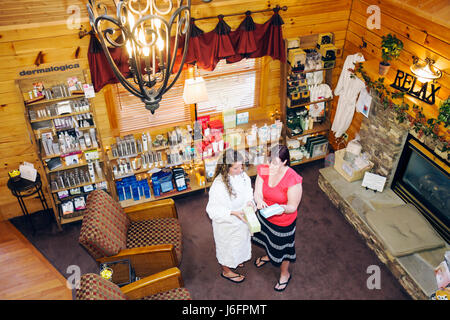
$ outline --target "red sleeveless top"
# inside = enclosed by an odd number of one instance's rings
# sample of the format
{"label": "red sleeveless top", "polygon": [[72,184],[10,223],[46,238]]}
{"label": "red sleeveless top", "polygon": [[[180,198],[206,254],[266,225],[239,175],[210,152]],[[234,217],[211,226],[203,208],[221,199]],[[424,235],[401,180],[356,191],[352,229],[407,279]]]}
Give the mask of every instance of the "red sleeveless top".
{"label": "red sleeveless top", "polygon": [[[287,195],[288,189],[292,186],[297,184],[302,183],[302,177],[290,167],[288,169],[285,173],[283,177],[276,186],[272,188],[268,185],[269,177],[269,170],[268,165],[259,165],[257,168],[258,175],[262,178],[263,182],[263,198],[265,203],[269,206],[277,203],[281,205],[286,205],[288,200]],[[291,224],[297,217],[297,210],[293,213],[283,213],[280,215],[276,215],[269,218],[268,217],[268,221],[276,225],[281,226],[287,226]]]}

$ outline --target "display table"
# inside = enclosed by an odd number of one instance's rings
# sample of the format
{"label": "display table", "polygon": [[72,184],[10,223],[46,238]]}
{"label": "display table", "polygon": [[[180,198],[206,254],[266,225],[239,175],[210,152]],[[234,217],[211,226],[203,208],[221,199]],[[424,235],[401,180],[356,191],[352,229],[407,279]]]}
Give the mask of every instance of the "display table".
{"label": "display table", "polygon": [[11,192],[13,196],[17,198],[23,214],[28,220],[34,234],[36,230],[32,222],[31,218],[24,201],[24,198],[30,197],[36,195],[40,200],[44,210],[45,211],[49,212],[50,208],[49,208],[42,190],[42,184],[39,173],[38,173],[34,182],[26,179],[21,178],[15,181],[11,178],[8,180],[7,185]]}

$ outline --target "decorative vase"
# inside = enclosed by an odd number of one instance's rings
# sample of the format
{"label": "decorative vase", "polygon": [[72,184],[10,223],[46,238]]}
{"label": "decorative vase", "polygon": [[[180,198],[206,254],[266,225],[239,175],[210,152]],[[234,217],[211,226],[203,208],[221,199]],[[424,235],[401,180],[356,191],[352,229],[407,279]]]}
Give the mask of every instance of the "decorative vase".
{"label": "decorative vase", "polygon": [[388,63],[380,62],[379,67],[379,74],[383,76],[387,74],[389,70],[390,66],[390,64]]}

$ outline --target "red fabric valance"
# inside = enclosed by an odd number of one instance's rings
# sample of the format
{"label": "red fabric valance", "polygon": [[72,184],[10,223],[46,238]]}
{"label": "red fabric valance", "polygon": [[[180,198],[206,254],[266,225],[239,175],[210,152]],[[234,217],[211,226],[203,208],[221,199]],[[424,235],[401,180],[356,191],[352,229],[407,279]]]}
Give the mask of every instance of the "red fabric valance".
{"label": "red fabric valance", "polygon": [[[185,60],[185,64],[196,64],[198,68],[213,71],[220,60],[226,59],[227,63],[234,63],[246,58],[257,58],[265,56],[269,56],[282,62],[286,62],[285,46],[282,33],[283,20],[279,14],[279,8],[275,8],[272,17],[266,22],[262,24],[254,23],[250,11],[246,11],[246,17],[234,32],[224,20],[222,15],[218,16],[219,21],[214,30],[206,33],[195,25],[195,19],[191,19],[191,29],[188,49]],[[107,84],[119,83],[108,62],[99,42],[93,34],[91,36],[88,52],[88,58],[94,90],[98,92]],[[131,77],[126,49],[122,47],[109,49],[116,64],[126,78]],[[181,61],[183,50],[179,48],[173,72],[176,72]],[[180,44],[184,43],[184,39],[180,39]]]}
{"label": "red fabric valance", "polygon": [[227,63],[232,63],[237,62],[245,58],[256,58],[266,56],[270,56],[285,63],[286,59],[285,48],[282,32],[282,25],[284,23],[279,13],[279,8],[275,8],[272,17],[266,22],[262,24],[254,23],[250,11],[246,11],[246,17],[236,30],[232,31],[223,19],[223,16],[218,16],[219,21],[215,29],[209,32],[205,33],[195,25],[195,19],[191,19],[191,36],[189,41],[189,45],[185,62],[189,64],[197,64],[198,68],[213,71],[220,59],[226,59]]}

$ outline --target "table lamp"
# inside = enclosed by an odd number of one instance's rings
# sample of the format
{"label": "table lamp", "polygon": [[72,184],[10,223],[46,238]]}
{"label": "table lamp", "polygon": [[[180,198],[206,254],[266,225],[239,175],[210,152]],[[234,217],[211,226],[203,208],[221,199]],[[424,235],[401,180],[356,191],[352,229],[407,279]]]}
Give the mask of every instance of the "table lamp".
{"label": "table lamp", "polygon": [[208,101],[208,97],[206,87],[205,80],[201,77],[195,77],[190,79],[186,79],[185,82],[183,94],[183,97],[185,104],[194,104],[195,116],[195,121],[197,121],[197,103],[202,102]]}

